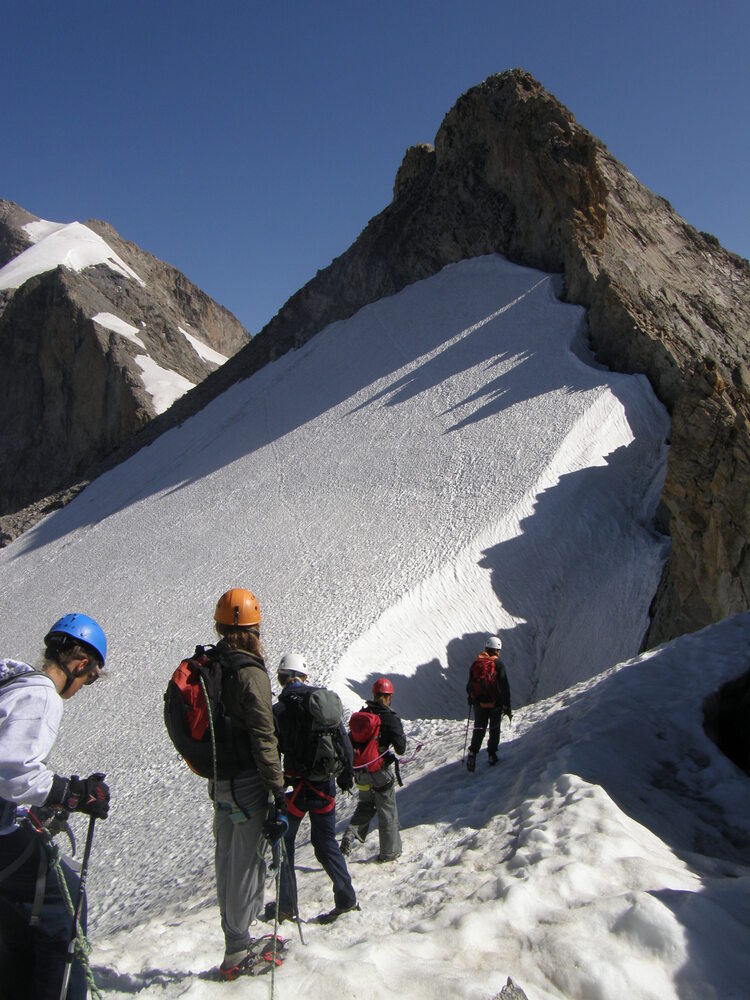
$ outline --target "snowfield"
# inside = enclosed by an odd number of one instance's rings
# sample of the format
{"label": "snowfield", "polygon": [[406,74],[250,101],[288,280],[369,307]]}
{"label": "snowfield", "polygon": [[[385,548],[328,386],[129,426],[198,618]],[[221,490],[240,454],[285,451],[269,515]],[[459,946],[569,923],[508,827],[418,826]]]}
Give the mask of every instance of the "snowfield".
{"label": "snowfield", "polygon": [[[530,999],[747,998],[750,867],[750,784],[702,732],[702,701],[722,683],[747,669],[750,615],[740,616],[636,658],[668,546],[652,525],[665,470],[668,418],[644,378],[616,374],[595,366],[586,348],[584,311],[557,300],[557,278],[491,256],[458,264],[364,309],[227,391],[197,415],[103,477],[0,554],[4,654],[37,662],[45,629],[59,614],[76,609],[97,617],[110,639],[109,678],[68,703],[52,765],[65,773],[106,770],[113,794],[111,819],[98,825],[89,880],[93,968],[105,998],[267,996],[269,980],[216,984],[208,976],[221,958],[222,940],[213,890],[211,808],[204,785],[177,759],[161,723],[162,693],[173,668],[199,642],[211,641],[215,599],[231,585],[250,587],[261,601],[262,636],[271,670],[286,650],[305,653],[314,681],[336,688],[349,711],[358,708],[376,676],[389,675],[410,741],[399,798],[405,852],[397,865],[375,865],[376,833],[349,865],[363,910],[326,927],[304,924],[275,980],[276,997],[493,998],[511,976]],[[473,776],[460,766],[467,728],[465,686],[470,661],[489,632],[501,634],[513,698],[514,723],[503,731],[500,766],[489,770],[483,751]],[[307,919],[332,905],[330,885],[306,845],[298,851],[300,910]],[[342,829],[355,801],[342,795],[338,809]]]}

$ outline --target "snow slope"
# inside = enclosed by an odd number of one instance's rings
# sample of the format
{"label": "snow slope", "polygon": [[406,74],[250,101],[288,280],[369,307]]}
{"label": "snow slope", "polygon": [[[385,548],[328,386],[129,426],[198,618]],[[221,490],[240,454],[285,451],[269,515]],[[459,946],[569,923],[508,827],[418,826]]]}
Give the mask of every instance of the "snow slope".
{"label": "snow slope", "polygon": [[[632,996],[675,996],[689,933],[662,893],[696,892],[705,864],[678,854],[662,787],[644,801],[640,782],[650,774],[640,748],[663,743],[664,782],[676,785],[683,746],[694,743],[737,800],[747,783],[701,736],[699,690],[687,690],[674,712],[689,719],[679,740],[664,720],[684,654],[667,652],[669,669],[651,672],[656,658],[595,676],[637,652],[666,551],[652,524],[665,467],[668,420],[645,380],[595,368],[583,345],[584,312],[556,299],[554,277],[488,257],[455,265],[359,312],[232,388],[194,417],[91,485],[74,501],[0,553],[0,589],[5,655],[35,659],[47,621],[72,608],[95,615],[110,636],[109,678],[69,704],[54,760],[60,770],[106,770],[113,789],[113,816],[97,830],[96,863],[90,874],[95,966],[108,995],[213,997],[219,988],[199,976],[220,958],[218,918],[213,901],[211,814],[204,785],[176,759],[161,724],[161,696],[170,671],[197,641],[210,641],[215,598],[230,585],[250,586],[260,599],[269,663],[291,648],[305,653],[316,680],[334,686],[353,710],[380,672],[392,676],[398,709],[414,739],[423,741],[400,795],[406,850],[396,870],[353,861],[353,877],[365,909],[345,924],[311,930],[308,948],[297,946],[276,981],[278,996],[492,996],[511,973],[534,997],[622,996],[618,961],[629,970]],[[458,766],[465,733],[465,681],[468,664],[488,631],[501,633],[517,716],[500,768],[470,777]],[[330,906],[330,889],[303,848],[300,855],[303,916]],[[740,669],[748,623],[732,623],[732,647],[698,683],[707,689]],[[717,904],[732,934],[746,917],[733,891],[720,888]],[[570,942],[581,933],[601,946],[601,957],[584,965]],[[746,875],[740,856],[715,862]],[[726,984],[746,970],[723,963]],[[622,771],[633,757],[632,782]]]}

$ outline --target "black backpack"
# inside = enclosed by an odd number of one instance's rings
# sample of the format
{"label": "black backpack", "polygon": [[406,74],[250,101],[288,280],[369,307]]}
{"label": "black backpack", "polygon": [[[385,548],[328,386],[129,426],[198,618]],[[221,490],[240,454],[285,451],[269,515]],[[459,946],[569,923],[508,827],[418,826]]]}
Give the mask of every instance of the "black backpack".
{"label": "black backpack", "polygon": [[285,716],[280,737],[280,746],[284,756],[284,769],[288,774],[318,781],[334,778],[345,768],[346,758],[342,744],[340,724],[343,718],[343,708],[339,697],[336,693],[324,688],[316,688],[311,690],[293,691],[284,695],[282,702],[285,708]]}
{"label": "black backpack", "polygon": [[169,681],[164,696],[164,721],[169,736],[176,749],[193,772],[205,778],[227,779],[253,766],[248,736],[239,724],[226,715],[221,698],[223,676],[226,665],[213,646],[197,646],[193,656],[180,662]]}

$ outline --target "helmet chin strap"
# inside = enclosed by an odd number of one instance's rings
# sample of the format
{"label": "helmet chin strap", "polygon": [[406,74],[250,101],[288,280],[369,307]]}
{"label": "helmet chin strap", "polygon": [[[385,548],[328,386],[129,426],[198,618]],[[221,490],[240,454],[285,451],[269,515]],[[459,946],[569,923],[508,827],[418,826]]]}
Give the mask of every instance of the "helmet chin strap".
{"label": "helmet chin strap", "polygon": [[91,669],[87,667],[80,671],[76,672],[69,671],[68,667],[58,663],[57,665],[66,676],[66,682],[61,692],[62,695],[68,690],[74,681],[83,677],[90,673]]}
{"label": "helmet chin strap", "polygon": [[58,663],[57,665],[66,677],[66,681],[62,689],[61,694],[64,694],[70,687],[75,679],[76,679],[72,672],[67,669],[69,668]]}

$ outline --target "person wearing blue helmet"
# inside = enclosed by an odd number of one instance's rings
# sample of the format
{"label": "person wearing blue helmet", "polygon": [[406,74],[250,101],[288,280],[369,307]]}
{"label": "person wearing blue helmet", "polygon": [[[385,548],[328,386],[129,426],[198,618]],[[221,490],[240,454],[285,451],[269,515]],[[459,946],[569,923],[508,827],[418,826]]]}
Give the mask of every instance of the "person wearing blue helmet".
{"label": "person wearing blue helmet", "polygon": [[[49,863],[55,850],[49,831],[63,829],[69,812],[78,811],[103,820],[108,815],[110,792],[100,771],[83,778],[57,774],[45,764],[55,742],[65,702],[98,679],[106,661],[106,636],[95,620],[75,612],[59,618],[46,633],[43,666],[38,670],[20,660],[0,659],[0,983],[2,996],[46,1000],[60,997],[65,969],[72,919],[57,870]],[[77,959],[73,962],[66,1000],[86,1000],[86,981],[83,967]],[[61,868],[71,899],[77,898],[79,877],[63,859]],[[81,927],[85,932],[85,907],[81,916]]]}

